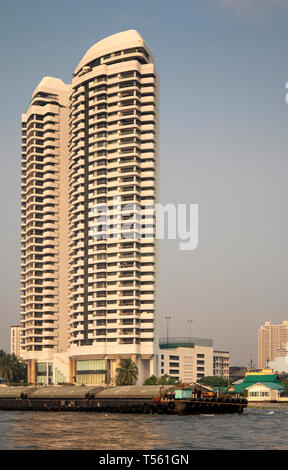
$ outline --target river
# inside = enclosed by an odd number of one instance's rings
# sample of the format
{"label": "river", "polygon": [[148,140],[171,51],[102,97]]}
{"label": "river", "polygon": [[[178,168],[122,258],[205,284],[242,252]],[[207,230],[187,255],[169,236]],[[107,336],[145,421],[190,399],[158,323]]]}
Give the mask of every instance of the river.
{"label": "river", "polygon": [[127,450],[138,449],[142,450],[165,449],[179,450],[214,449],[236,449],[240,450],[249,449],[257,450],[262,449],[288,449],[288,409],[252,409],[246,409],[242,415],[197,415],[183,416],[115,414],[74,412],[36,412],[0,411],[0,449],[23,449],[52,450],[56,449],[75,450],[79,449],[94,450],[116,450],[123,449]]}

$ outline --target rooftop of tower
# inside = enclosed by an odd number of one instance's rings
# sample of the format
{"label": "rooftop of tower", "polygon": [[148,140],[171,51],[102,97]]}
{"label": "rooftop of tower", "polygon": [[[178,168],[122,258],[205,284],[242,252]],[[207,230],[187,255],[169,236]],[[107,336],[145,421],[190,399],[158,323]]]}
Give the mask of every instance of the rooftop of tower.
{"label": "rooftop of tower", "polygon": [[[48,76],[44,76],[34,90],[30,101],[30,105],[42,105],[38,101],[46,97],[46,99],[50,98],[57,97],[57,101],[61,105],[67,106],[69,101],[69,94],[71,86],[72,85],[64,83],[61,79],[53,77]],[[22,117],[26,115],[24,113]]]}
{"label": "rooftop of tower", "polygon": [[153,55],[142,37],[138,31],[134,30],[128,30],[107,37],[99,41],[92,46],[88,50],[79,63],[75,69],[74,74],[77,74],[80,69],[87,64],[96,59],[107,54],[128,48],[137,46],[144,47],[153,60]]}
{"label": "rooftop of tower", "polygon": [[59,78],[52,77],[48,76],[44,76],[32,93],[32,98],[36,93],[41,92],[45,92],[50,93],[62,91],[68,91],[70,86],[66,84]]}

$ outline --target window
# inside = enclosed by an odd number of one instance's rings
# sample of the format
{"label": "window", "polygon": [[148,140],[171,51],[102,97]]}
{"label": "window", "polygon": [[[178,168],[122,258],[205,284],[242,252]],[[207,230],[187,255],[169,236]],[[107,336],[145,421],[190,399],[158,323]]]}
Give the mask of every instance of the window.
{"label": "window", "polygon": [[261,392],[261,391],[259,392],[255,391],[257,392],[250,391],[249,394],[250,397],[269,397],[269,392]]}
{"label": "window", "polygon": [[179,363],[177,362],[170,362],[169,365],[171,367],[175,367],[179,368]]}

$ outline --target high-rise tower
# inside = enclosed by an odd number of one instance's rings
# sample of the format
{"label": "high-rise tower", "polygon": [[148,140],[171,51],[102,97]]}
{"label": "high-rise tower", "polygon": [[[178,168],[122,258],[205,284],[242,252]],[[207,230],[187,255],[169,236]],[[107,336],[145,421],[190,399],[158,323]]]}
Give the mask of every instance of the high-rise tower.
{"label": "high-rise tower", "polygon": [[37,362],[39,371],[48,366],[46,360],[51,360],[54,352],[66,351],[68,347],[67,329],[68,321],[68,166],[68,134],[70,86],[63,83],[60,79],[45,76],[35,90],[27,113],[22,116],[22,176],[21,277],[21,354],[28,362],[28,381],[35,382],[34,378],[37,371]]}
{"label": "high-rise tower", "polygon": [[258,329],[258,367],[263,368],[267,367],[269,362],[275,360],[275,358],[287,356],[288,332],[288,321],[284,321],[278,325],[274,325],[267,321]]}
{"label": "high-rise tower", "polygon": [[113,383],[120,358],[131,358],[139,368],[139,383],[152,374],[157,374],[158,335],[157,312],[157,249],[154,206],[157,201],[158,178],[158,81],[153,56],[138,31],[130,30],[103,39],[90,48],[76,68],[71,85],[65,85],[60,79],[44,78],[35,91],[27,114],[23,116],[23,141],[22,168],[23,182],[22,205],[22,354],[29,362],[29,381],[66,381],[91,384]]}
{"label": "high-rise tower", "polygon": [[[70,269],[70,356],[78,359],[82,354],[107,359],[110,379],[115,375],[115,369],[121,357],[132,357],[138,366],[141,376],[155,373],[155,345],[157,341],[157,326],[155,313],[156,293],[156,253],[154,205],[157,199],[158,80],[152,54],[138,32],[133,30],[113,35],[97,43],[89,49],[75,70],[72,82],[70,125]],[[102,217],[99,225],[97,215]],[[92,367],[87,362],[87,371]]]}

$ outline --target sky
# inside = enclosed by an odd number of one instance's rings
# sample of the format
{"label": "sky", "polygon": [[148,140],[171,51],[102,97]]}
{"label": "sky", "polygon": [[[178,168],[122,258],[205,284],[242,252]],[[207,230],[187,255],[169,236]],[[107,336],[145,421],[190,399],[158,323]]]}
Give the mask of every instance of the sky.
{"label": "sky", "polygon": [[285,101],[288,64],[287,38],[288,0],[165,0],[135,2],[128,0],[103,2],[98,0],[1,0],[0,33],[0,85],[1,111],[0,115],[1,163],[0,179],[2,224],[0,236],[0,348],[10,349],[10,326],[20,321],[20,227],[21,113],[26,111],[34,88],[45,75],[58,77],[69,84],[74,69],[89,47],[102,38],[127,29],[137,29],[153,52],[160,80],[160,199],[162,203],[199,204],[199,244],[197,250],[181,252],[176,240],[163,240],[160,245],[159,311],[162,335],[166,335],[166,316],[170,316],[169,336],[186,336],[189,330],[188,320],[192,320],[191,335],[213,339],[215,348],[230,351],[232,365],[247,365],[251,356],[257,361],[257,329],[266,319],[276,324],[288,319],[287,184],[288,106]]}

